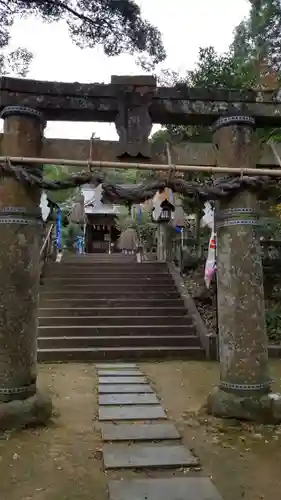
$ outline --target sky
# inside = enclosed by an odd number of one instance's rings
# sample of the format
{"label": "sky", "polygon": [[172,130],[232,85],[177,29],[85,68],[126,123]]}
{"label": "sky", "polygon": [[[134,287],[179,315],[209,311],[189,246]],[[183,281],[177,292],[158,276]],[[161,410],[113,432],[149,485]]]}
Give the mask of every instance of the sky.
{"label": "sky", "polygon": [[[247,14],[249,9],[247,0],[172,0],[138,0],[143,16],[156,26],[162,33],[167,54],[167,58],[163,64],[157,68],[156,73],[163,69],[170,69],[183,74],[195,66],[198,56],[198,51],[200,47],[213,45],[217,51],[224,52],[231,43],[233,30]],[[112,74],[142,74],[142,70],[136,65],[132,56],[122,55],[112,58],[105,56],[101,46],[94,49],[80,49],[74,45],[69,36],[66,25],[62,22],[51,24],[44,24],[36,19],[30,18],[26,20],[17,20],[12,30],[10,48],[14,49],[19,46],[24,46],[35,55],[27,78],[52,81],[52,80],[68,82],[77,81],[85,83],[98,82],[109,83]],[[89,139],[93,132],[101,139],[113,140],[117,138],[114,124],[100,123],[85,123],[49,122],[45,131],[46,137],[55,137],[85,139]]]}

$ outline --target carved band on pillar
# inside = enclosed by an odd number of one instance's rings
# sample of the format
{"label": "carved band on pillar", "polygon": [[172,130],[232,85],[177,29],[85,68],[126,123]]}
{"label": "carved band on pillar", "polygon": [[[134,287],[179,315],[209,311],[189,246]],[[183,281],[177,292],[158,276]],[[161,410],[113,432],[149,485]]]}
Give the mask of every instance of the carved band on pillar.
{"label": "carved band on pillar", "polygon": [[[42,224],[40,208],[40,189],[36,186],[28,186],[22,184],[13,178],[6,176],[0,184],[0,332],[0,402],[6,402],[16,399],[26,399],[36,393],[37,366],[37,318],[39,283],[40,230],[37,226]],[[4,119],[4,132],[2,140],[2,150],[4,156],[41,157],[42,138],[45,124],[39,111],[20,106],[5,107],[0,116]]]}
{"label": "carved band on pillar", "polygon": [[[253,419],[257,418],[257,406],[261,410],[263,398],[267,398],[270,391],[271,381],[268,370],[267,336],[265,324],[263,277],[260,242],[256,227],[259,223],[259,216],[256,195],[248,190],[243,190],[235,195],[219,202],[216,210],[218,317],[220,357],[220,383],[218,389],[209,397],[209,409],[213,414],[224,417]],[[256,124],[251,116],[243,115],[222,117],[213,126],[217,160],[217,165],[242,168],[255,167],[256,163],[253,130]]]}
{"label": "carved band on pillar", "polygon": [[260,225],[259,212],[256,210],[249,208],[234,208],[232,209],[228,209],[219,211],[216,215],[216,226],[217,232],[221,227],[225,227],[237,225],[250,225],[255,226]]}
{"label": "carved band on pillar", "polygon": [[0,207],[0,224],[21,224],[30,225],[37,224],[42,225],[42,215],[40,209],[32,211],[30,210],[26,210],[25,207]]}
{"label": "carved band on pillar", "polygon": [[243,126],[248,126],[252,128],[255,128],[255,119],[249,116],[245,115],[240,114],[242,115],[234,115],[222,117],[217,120],[213,125],[212,128],[213,132],[217,131],[221,128],[234,125]]}

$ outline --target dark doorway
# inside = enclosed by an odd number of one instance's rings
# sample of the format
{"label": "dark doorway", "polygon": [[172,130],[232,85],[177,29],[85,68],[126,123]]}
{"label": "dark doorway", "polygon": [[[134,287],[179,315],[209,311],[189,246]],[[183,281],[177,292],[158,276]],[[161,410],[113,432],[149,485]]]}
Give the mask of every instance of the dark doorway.
{"label": "dark doorway", "polygon": [[85,249],[86,253],[109,253],[118,252],[117,243],[120,233],[116,227],[115,222],[115,217],[97,216],[92,216],[90,217],[86,226],[85,239]]}

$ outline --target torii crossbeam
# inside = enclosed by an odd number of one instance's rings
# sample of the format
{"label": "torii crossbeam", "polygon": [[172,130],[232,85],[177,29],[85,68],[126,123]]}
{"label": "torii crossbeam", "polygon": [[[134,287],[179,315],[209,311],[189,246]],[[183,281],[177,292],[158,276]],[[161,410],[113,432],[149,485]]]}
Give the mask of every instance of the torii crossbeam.
{"label": "torii crossbeam", "polygon": [[85,84],[76,82],[72,83],[43,81],[2,77],[0,81],[0,110],[7,106],[26,106],[42,112],[46,120],[105,122],[114,122],[120,112],[120,105],[134,101],[134,105],[139,108],[143,106],[147,108],[152,124],[211,125],[217,119],[224,115],[241,113],[252,116],[255,120],[257,127],[268,127],[281,125],[281,90],[267,90],[263,91],[202,88],[190,88],[184,85],[179,85],[172,87],[158,87],[155,77],[143,75],[144,76],[112,76],[110,84],[93,83]]}

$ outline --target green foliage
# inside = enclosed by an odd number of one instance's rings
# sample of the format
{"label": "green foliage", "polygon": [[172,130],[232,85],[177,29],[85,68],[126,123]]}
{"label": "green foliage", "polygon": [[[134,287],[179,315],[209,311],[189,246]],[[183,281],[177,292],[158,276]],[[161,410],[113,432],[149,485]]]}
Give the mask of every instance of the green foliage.
{"label": "green foliage", "polygon": [[270,219],[265,219],[259,229],[259,233],[265,240],[269,240],[271,238],[275,241],[280,241],[281,239],[281,220],[276,218],[268,218]]}
{"label": "green foliage", "polygon": [[[208,88],[209,89],[228,88],[237,89],[248,88],[252,86],[254,82],[254,76],[253,63],[250,61],[243,61],[235,56],[233,47],[223,54],[218,54],[212,46],[205,48],[201,48],[199,52],[199,59],[196,68],[192,71],[190,71],[183,77],[170,72],[162,73],[161,84],[176,84],[179,88],[183,86]],[[163,142],[178,143],[186,141],[193,142],[212,142],[212,133],[210,128],[200,126],[168,125],[167,127],[157,132],[152,139],[157,143]],[[210,175],[196,172],[185,174],[185,180],[198,182],[202,184],[209,182]],[[200,208],[200,203],[195,202],[184,197],[183,202],[183,207],[186,213],[197,212]]]}
{"label": "green foliage", "polygon": [[155,132],[151,138],[151,142],[156,145],[160,147],[159,148],[164,150],[166,143],[172,141],[172,136],[167,128],[162,128]]}
{"label": "green foliage", "polygon": [[[217,53],[213,47],[200,48],[197,66],[193,71],[189,71],[184,77],[170,71],[163,72],[160,76],[161,85],[171,85],[206,88],[210,90],[215,89],[234,89],[238,90],[254,88],[260,81],[260,68],[259,63],[263,60],[267,62],[270,68],[280,72],[281,66],[281,0],[252,0],[250,15],[236,28],[233,41],[228,51],[223,54]],[[187,126],[169,125],[157,132],[153,138],[154,141],[163,144],[168,141],[173,144],[186,141],[193,142],[212,142],[212,133],[209,128],[198,126]],[[270,140],[281,143],[281,135],[280,130],[265,130],[259,129],[256,133],[256,137],[259,142],[266,142]],[[189,174],[184,178],[203,184],[210,181],[210,176],[196,173]],[[184,198],[183,203],[185,212],[196,211],[199,205],[188,199]]]}
{"label": "green foliage", "polygon": [[137,231],[140,241],[143,245],[146,248],[150,248],[154,246],[155,244],[155,240],[157,228],[157,224],[151,221],[151,214],[147,212],[143,212],[142,217],[142,221],[141,223],[137,223],[135,227]]}
{"label": "green foliage", "polygon": [[83,236],[83,230],[79,224],[74,223],[70,223],[66,228],[63,228],[62,233],[62,237],[63,243],[69,251],[74,251],[75,249],[74,245],[78,236]]}
{"label": "green foliage", "polygon": [[147,170],[125,169],[117,169],[111,168],[113,169],[104,169],[104,173],[107,181],[113,184],[134,184],[144,182],[155,178],[155,172],[151,170]]}
{"label": "green foliage", "polygon": [[125,230],[130,227],[133,227],[136,231],[138,235],[139,240],[145,248],[151,248],[155,243],[155,238],[157,227],[156,223],[152,222],[150,213],[146,211],[143,211],[142,216],[141,223],[138,218],[137,213],[132,210],[132,215],[129,215],[128,212],[119,215],[116,220],[116,225],[117,229],[121,232]]}
{"label": "green foliage", "polygon": [[[207,47],[199,49],[199,59],[196,68],[182,77],[173,73],[172,80],[179,87],[185,86],[192,87],[198,87],[210,89],[228,88],[233,89],[248,89],[252,87],[255,81],[255,68],[252,60],[248,61],[243,61],[236,56],[233,47],[223,54],[218,54],[213,47]],[[163,130],[162,134],[156,133],[160,136],[165,137],[168,131],[172,142],[180,142],[184,141],[197,142],[212,142],[212,133],[210,129],[206,127],[197,126],[169,125]],[[167,78],[167,83],[171,81],[171,75],[163,73],[162,76],[162,83],[165,83],[165,78]]]}
{"label": "green foliage", "polygon": [[244,61],[263,59],[267,61],[269,67],[275,69],[279,74],[281,69],[281,4],[280,0],[249,0],[251,5],[249,17],[245,20],[237,27],[233,44],[233,49],[236,56]]}
{"label": "green foliage", "polygon": [[[69,177],[70,171],[69,167],[50,165],[45,165],[43,170],[44,174],[44,179],[51,181],[63,180]],[[69,189],[56,191],[47,191],[47,195],[50,200],[60,205],[61,204],[66,202],[70,200],[76,196],[79,192],[78,188],[73,188]]]}
{"label": "green foliage", "polygon": [[255,75],[252,61],[243,60],[235,55],[234,49],[230,48],[226,53],[218,54],[213,47],[208,47],[199,49],[199,60],[196,68],[188,73],[186,83],[190,86],[194,87],[217,88],[229,88],[234,89],[251,88],[255,80]]}
{"label": "green foliage", "polygon": [[280,304],[276,304],[272,309],[266,311],[266,325],[269,341],[274,342],[281,342],[281,308]]}
{"label": "green foliage", "polygon": [[0,45],[7,45],[9,40],[11,27],[17,17],[35,15],[46,22],[56,22],[62,20],[66,21],[72,40],[81,48],[92,48],[99,44],[103,46],[105,54],[109,56],[115,56],[123,52],[139,54],[139,62],[146,69],[164,60],[166,56],[159,30],[142,18],[140,8],[134,0],[14,0],[0,1],[0,18],[1,22],[0,37]]}

